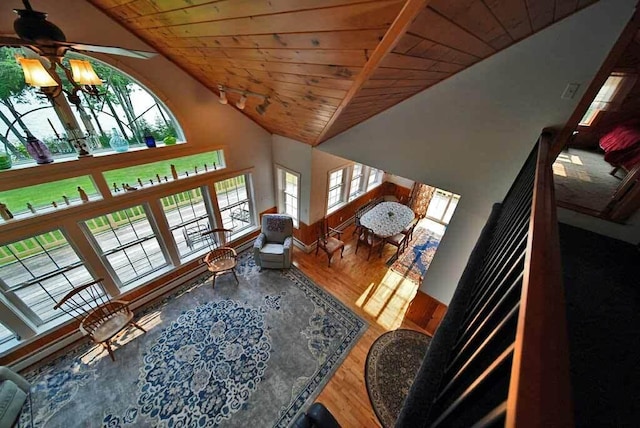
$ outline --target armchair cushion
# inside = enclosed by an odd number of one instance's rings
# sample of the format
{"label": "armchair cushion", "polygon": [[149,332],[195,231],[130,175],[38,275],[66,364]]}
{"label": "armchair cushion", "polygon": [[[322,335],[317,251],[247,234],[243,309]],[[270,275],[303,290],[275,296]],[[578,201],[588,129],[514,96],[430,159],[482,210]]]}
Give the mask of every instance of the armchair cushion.
{"label": "armchair cushion", "polygon": [[20,413],[23,405],[26,400],[30,390],[30,384],[24,378],[6,367],[0,367],[0,426],[12,426]]}

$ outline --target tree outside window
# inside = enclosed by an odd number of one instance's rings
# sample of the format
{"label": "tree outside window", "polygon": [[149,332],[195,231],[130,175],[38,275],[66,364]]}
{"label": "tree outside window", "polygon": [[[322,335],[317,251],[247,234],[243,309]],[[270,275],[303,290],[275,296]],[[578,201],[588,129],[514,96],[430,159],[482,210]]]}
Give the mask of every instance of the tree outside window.
{"label": "tree outside window", "polygon": [[[44,142],[55,157],[77,155],[68,138],[85,137],[92,151],[111,151],[109,143],[114,130],[128,141],[131,146],[144,146],[144,137],[151,134],[160,145],[165,140],[169,143],[184,139],[181,129],[167,108],[151,93],[127,75],[110,66],[93,59],[74,54],[67,56],[81,58],[89,60],[97,74],[105,83],[99,88],[102,95],[96,98],[80,93],[81,102],[79,106],[70,105],[64,93],[51,101],[35,88],[28,86],[25,82],[22,70],[15,60],[15,54],[23,54],[21,49],[0,47],[0,150],[9,154],[14,162],[30,162],[25,143],[27,136],[32,135]],[[71,88],[63,72],[60,76],[66,90]]]}

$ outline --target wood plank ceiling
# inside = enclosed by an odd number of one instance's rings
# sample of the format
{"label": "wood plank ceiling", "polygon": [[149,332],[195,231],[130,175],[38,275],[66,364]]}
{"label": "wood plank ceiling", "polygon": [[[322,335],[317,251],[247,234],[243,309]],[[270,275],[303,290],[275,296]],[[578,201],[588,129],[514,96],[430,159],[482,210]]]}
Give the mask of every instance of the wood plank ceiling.
{"label": "wood plank ceiling", "polygon": [[[88,0],[115,19],[216,93],[219,83],[231,88],[269,95],[271,103],[265,115],[259,115],[255,109],[263,100],[250,96],[243,112],[270,132],[315,145],[349,128],[596,1],[593,0],[226,0]],[[234,105],[240,95],[228,93],[229,104]]]}

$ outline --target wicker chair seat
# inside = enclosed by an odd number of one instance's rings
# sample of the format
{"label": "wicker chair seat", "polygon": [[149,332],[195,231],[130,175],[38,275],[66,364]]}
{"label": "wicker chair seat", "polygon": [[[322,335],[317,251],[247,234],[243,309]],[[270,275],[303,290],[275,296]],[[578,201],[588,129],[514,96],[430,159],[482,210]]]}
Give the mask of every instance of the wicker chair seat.
{"label": "wicker chair seat", "polygon": [[[92,333],[88,334],[97,342],[104,342],[109,340],[126,327],[133,318],[133,313],[129,310],[121,312],[115,314],[109,318],[103,320],[100,324],[96,326]],[[81,331],[87,331],[84,320],[81,325]],[[99,307],[94,312],[102,310]],[[87,318],[89,318],[90,314]]]}

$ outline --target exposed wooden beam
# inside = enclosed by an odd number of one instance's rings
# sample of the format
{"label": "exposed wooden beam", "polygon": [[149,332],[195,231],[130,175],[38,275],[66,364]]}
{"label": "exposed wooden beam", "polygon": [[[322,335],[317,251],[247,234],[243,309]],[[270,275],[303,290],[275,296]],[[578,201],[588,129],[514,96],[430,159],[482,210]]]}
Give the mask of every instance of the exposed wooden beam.
{"label": "exposed wooden beam", "polygon": [[389,28],[382,40],[375,49],[361,71],[356,77],[354,83],[341,103],[315,142],[314,146],[320,144],[342,112],[347,106],[367,80],[371,77],[387,54],[392,51],[418,15],[426,7],[430,0],[407,0],[402,9]]}

